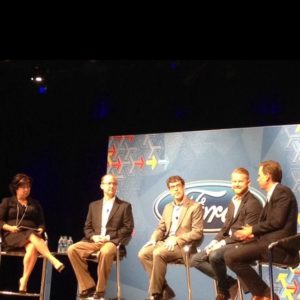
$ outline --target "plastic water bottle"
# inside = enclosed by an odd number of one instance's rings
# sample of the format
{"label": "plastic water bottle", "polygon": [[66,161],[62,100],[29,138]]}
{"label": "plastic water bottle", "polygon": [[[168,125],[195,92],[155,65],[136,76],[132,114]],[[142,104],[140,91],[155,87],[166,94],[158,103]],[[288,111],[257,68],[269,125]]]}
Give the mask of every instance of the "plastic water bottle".
{"label": "plastic water bottle", "polygon": [[57,253],[62,253],[63,251],[63,236],[61,235],[58,241],[58,244]]}
{"label": "plastic water bottle", "polygon": [[62,241],[62,253],[66,253],[67,249],[68,240],[67,236],[63,236]]}
{"label": "plastic water bottle", "polygon": [[67,241],[67,247],[68,249],[70,245],[71,246],[73,244],[73,240],[71,236],[70,235]]}

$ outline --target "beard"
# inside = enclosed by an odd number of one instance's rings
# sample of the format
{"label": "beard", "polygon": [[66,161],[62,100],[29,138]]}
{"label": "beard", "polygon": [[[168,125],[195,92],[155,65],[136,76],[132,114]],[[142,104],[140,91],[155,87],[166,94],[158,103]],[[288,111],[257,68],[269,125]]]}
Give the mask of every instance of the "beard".
{"label": "beard", "polygon": [[241,196],[247,192],[248,191],[248,187],[243,187],[245,188],[233,188],[234,192],[236,196]]}

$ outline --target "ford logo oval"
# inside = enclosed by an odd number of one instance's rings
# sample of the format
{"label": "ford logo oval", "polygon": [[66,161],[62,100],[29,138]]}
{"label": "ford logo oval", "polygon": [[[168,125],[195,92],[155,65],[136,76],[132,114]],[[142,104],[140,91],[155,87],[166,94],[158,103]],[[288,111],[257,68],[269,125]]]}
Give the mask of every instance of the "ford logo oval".
{"label": "ford logo oval", "polygon": [[[209,233],[217,233],[224,224],[228,205],[234,195],[230,181],[216,181],[197,181],[186,183],[185,188],[185,193],[187,197],[203,205],[204,211],[204,232]],[[173,200],[168,190],[159,195],[155,200],[153,206],[153,211],[158,221],[161,217],[165,206]],[[265,196],[259,191],[252,187],[250,187],[250,190],[264,206],[266,200]]]}

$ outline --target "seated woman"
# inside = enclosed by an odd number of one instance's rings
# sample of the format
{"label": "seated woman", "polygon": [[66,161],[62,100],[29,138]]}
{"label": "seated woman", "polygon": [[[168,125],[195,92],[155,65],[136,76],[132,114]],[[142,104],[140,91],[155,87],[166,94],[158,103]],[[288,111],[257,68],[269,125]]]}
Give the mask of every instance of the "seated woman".
{"label": "seated woman", "polygon": [[38,254],[39,253],[48,259],[57,271],[61,272],[64,268],[64,264],[54,257],[50,252],[47,245],[43,239],[42,234],[45,230],[45,224],[43,211],[38,201],[31,198],[30,195],[32,180],[27,174],[16,174],[11,182],[9,186],[11,192],[13,196],[3,199],[0,205],[0,229],[2,230],[3,240],[3,248],[6,250],[16,250],[21,248],[25,248],[25,253],[23,261],[23,274],[19,281],[19,292],[26,293],[28,281],[36,262]]}

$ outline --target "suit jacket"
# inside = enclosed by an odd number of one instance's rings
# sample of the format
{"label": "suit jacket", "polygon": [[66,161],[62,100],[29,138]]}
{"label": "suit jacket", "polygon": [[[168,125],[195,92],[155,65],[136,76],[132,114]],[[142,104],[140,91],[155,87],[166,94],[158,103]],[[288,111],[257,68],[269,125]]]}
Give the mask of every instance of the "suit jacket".
{"label": "suit jacket", "polygon": [[[106,225],[106,232],[110,237],[110,241],[117,245],[118,244],[127,245],[131,238],[134,226],[134,222],[132,212],[132,208],[131,204],[116,197]],[[87,216],[84,227],[85,240],[91,241],[90,238],[94,235],[99,235],[101,231],[101,221],[102,215],[103,199],[101,199],[90,203]]]}
{"label": "suit jacket", "polygon": [[[253,225],[252,232],[258,239],[259,244],[262,248],[267,247],[270,243],[282,238],[296,234],[297,230],[298,206],[295,196],[289,187],[277,183],[269,202],[265,206],[261,213],[257,224]],[[275,247],[274,252],[274,261],[285,263],[293,261],[298,257],[298,251],[288,251],[285,249],[279,247]]]}
{"label": "suit jacket", "polygon": [[[215,237],[215,239],[219,241],[225,239],[226,243],[227,244],[239,242],[240,241],[233,236],[234,232],[247,224],[252,225],[256,224],[263,207],[259,200],[249,191],[242,197],[238,212],[234,218],[234,211],[235,207],[232,201],[229,203],[224,225]],[[232,236],[229,236],[229,231],[232,230]]]}
{"label": "suit jacket", "polygon": [[[177,243],[181,248],[188,244],[192,245],[191,251],[195,252],[198,245],[202,238],[203,234],[203,210],[202,206],[198,203],[190,199],[185,196],[183,200],[183,206],[179,217],[177,230],[176,231],[176,239]],[[166,239],[169,235],[170,230],[171,226],[173,209],[173,202],[166,205],[164,209],[162,217],[156,229],[151,236],[151,240],[160,241]]]}

